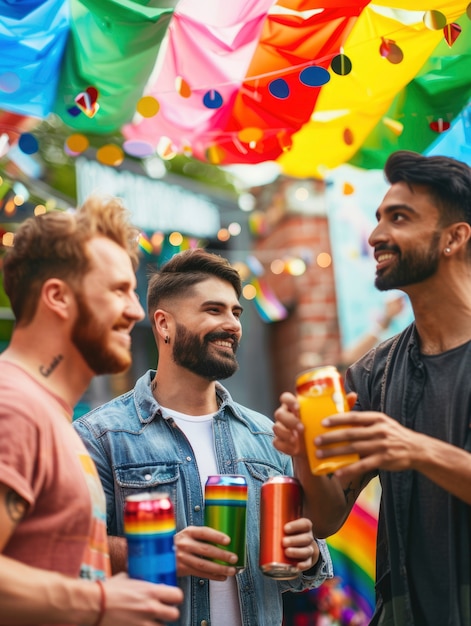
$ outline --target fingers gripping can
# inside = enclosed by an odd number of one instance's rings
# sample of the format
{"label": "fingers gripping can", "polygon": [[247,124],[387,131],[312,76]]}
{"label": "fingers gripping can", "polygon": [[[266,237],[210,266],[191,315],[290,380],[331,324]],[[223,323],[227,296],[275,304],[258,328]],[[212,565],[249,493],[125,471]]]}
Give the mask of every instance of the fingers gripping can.
{"label": "fingers gripping can", "polygon": [[174,542],[176,527],[173,506],[168,494],[158,493],[140,493],[126,498],[124,514],[124,531],[128,547],[128,573],[130,577],[152,582],[177,586],[177,581]]}
{"label": "fingers gripping can", "polygon": [[295,579],[300,573],[296,566],[296,561],[285,556],[282,542],[284,535],[284,525],[290,521],[300,518],[302,513],[302,490],[298,479],[286,476],[276,476],[268,479],[262,486],[260,504],[260,545],[259,566],[263,573],[267,576],[281,580]]}
{"label": "fingers gripping can", "polygon": [[[300,418],[304,426],[304,438],[311,472],[316,475],[328,474],[343,466],[353,463],[359,459],[358,454],[346,454],[322,459],[317,457],[314,439],[319,435],[329,432],[329,428],[323,427],[321,422],[326,416],[348,411],[349,409],[341,375],[334,366],[323,366],[300,373],[296,379],[296,390],[299,403]],[[331,444],[328,448],[334,448],[342,444]]]}
{"label": "fingers gripping can", "polygon": [[[246,517],[248,489],[245,477],[240,475],[214,475],[208,477],[205,487],[205,502],[204,517],[205,525],[227,534],[231,540],[227,546],[217,545],[221,548],[239,555],[234,567],[241,571],[246,567]],[[227,564],[223,561],[215,560],[219,563]]]}

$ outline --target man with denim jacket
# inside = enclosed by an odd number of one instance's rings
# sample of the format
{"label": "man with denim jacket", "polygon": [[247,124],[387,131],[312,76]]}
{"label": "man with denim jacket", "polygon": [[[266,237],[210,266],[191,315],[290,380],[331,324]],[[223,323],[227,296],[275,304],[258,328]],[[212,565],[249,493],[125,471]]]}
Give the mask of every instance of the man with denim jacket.
{"label": "man with denim jacket", "polygon": [[[332,576],[331,560],[324,542],[313,538],[311,521],[304,517],[285,525],[285,554],[295,560],[300,573],[295,580],[277,581],[263,575],[258,565],[260,487],[270,476],[293,474],[291,458],[273,448],[272,420],[234,402],[228,392],[217,380],[229,377],[237,370],[236,350],[241,338],[240,276],[224,258],[201,250],[189,250],[176,255],[149,279],[148,311],[159,352],[158,370],[147,373],[138,380],[133,390],[78,419],[74,424],[95,462],[107,496],[107,522],[114,571],[126,568],[126,545],[123,536],[123,513],[125,498],[134,493],[150,490],[169,493],[175,508],[177,527],[175,543],[179,581],[185,596],[179,624],[185,626],[280,626],[282,621],[282,591],[299,591],[316,586]],[[237,575],[233,564],[238,557],[216,546],[230,542],[227,536],[204,525],[204,484],[209,474],[242,474],[248,482],[247,568]],[[221,559],[222,564],[209,559]]]}
{"label": "man with denim jacket", "polygon": [[[377,224],[369,239],[377,263],[375,285],[379,290],[400,289],[409,295],[416,320],[401,333],[375,347],[349,368],[346,378],[352,401],[357,400],[353,411],[325,418],[324,425],[340,427],[316,439],[319,457],[358,452],[360,460],[325,479],[309,476],[294,395],[282,394],[282,405],[276,410],[275,443],[278,449],[294,455],[297,474],[304,486],[307,499],[324,502],[317,519],[313,519],[315,533],[324,537],[336,531],[346,518],[360,492],[372,476],[379,473],[382,489],[377,543],[376,608],[371,624],[382,626],[471,626],[471,397],[470,374],[471,350],[471,170],[466,164],[447,157],[427,157],[403,150],[390,156],[384,169],[391,186],[377,210]],[[337,443],[335,451],[324,446]]]}

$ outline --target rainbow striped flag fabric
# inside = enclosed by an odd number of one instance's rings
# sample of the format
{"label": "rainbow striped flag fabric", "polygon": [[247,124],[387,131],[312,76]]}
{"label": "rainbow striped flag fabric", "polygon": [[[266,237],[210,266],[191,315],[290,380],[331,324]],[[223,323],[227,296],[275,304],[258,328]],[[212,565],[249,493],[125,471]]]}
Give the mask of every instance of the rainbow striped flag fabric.
{"label": "rainbow striped flag fabric", "polygon": [[377,524],[380,494],[379,481],[375,478],[362,493],[341,530],[327,539],[334,567],[334,578],[315,589],[299,594],[284,594],[285,609],[283,626],[367,626],[374,612],[375,596],[374,592]]}

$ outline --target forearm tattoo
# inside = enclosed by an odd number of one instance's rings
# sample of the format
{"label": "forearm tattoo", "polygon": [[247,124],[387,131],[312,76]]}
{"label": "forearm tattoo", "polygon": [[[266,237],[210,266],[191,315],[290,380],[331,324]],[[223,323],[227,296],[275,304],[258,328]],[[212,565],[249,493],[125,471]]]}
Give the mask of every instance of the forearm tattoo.
{"label": "forearm tattoo", "polygon": [[15,524],[19,522],[25,516],[28,506],[27,502],[13,490],[9,490],[6,494],[5,502],[6,508],[7,513],[10,518]]}
{"label": "forearm tattoo", "polygon": [[363,489],[368,483],[371,478],[371,475],[366,474],[362,476],[361,480],[356,489],[354,487],[354,483],[351,481],[344,491],[343,489],[346,503],[350,504],[352,500],[355,501]]}

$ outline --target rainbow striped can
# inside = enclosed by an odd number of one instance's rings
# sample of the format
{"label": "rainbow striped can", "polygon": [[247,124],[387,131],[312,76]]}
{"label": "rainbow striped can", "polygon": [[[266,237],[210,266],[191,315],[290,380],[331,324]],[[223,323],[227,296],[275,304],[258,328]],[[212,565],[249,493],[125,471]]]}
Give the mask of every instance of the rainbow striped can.
{"label": "rainbow striped can", "polygon": [[[246,568],[246,518],[248,489],[245,477],[241,475],[214,475],[208,477],[205,487],[205,504],[204,515],[205,525],[227,534],[231,539],[229,545],[225,546],[217,544],[219,548],[238,554],[238,559],[234,566],[239,572]],[[224,561],[214,560],[219,563],[228,564]]]}
{"label": "rainbow striped can", "polygon": [[177,585],[176,564],[174,541],[176,526],[172,502],[167,493],[150,493],[146,492],[126,497],[124,516],[124,533],[127,540],[128,552],[128,573],[130,577],[147,581],[175,586]]}

